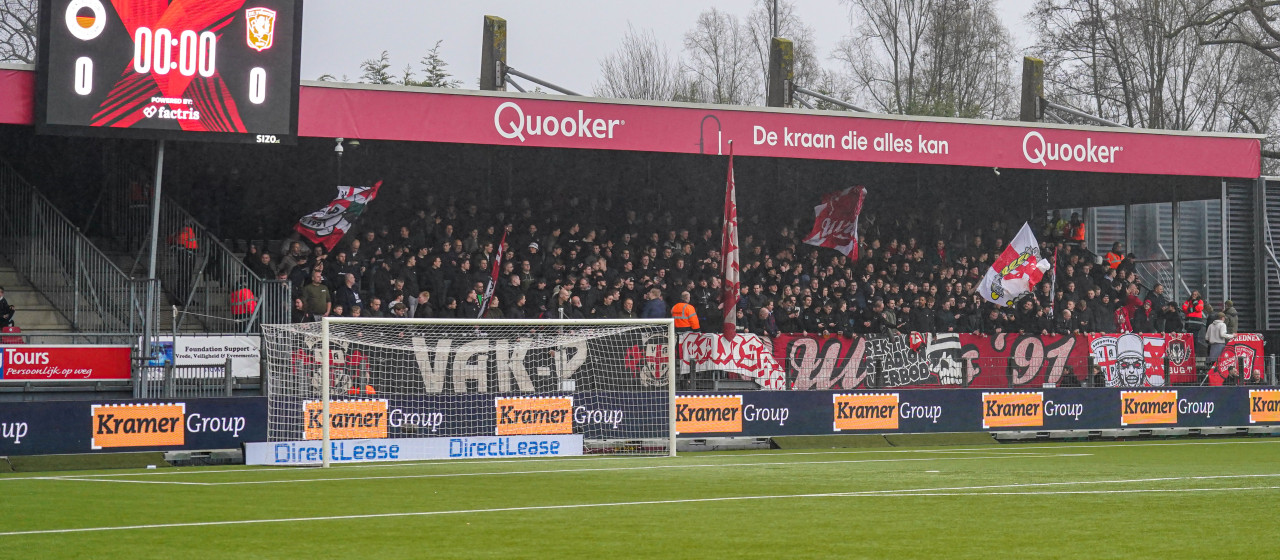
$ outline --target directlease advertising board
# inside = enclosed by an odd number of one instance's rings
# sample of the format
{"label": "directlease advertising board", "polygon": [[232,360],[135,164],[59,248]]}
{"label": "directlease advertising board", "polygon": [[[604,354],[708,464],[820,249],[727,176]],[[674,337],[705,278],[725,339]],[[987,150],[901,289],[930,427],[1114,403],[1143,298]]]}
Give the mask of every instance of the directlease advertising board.
{"label": "directlease advertising board", "polygon": [[0,406],[0,456],[195,449],[239,449],[245,442],[267,440],[266,400],[263,396],[242,398],[193,399],[178,401],[62,401],[5,403]]}
{"label": "directlease advertising board", "polygon": [[[583,454],[583,436],[579,434],[531,436],[533,435],[436,438],[393,438],[338,440],[330,441],[330,460],[336,463],[457,459],[579,456]],[[291,441],[287,442],[257,442],[245,444],[246,465],[298,465],[321,464],[323,441]]]}
{"label": "directlease advertising board", "polygon": [[128,346],[99,346],[95,345],[55,346],[14,345],[0,347],[0,382],[27,382],[101,380],[128,380],[131,376],[130,362],[132,349]]}

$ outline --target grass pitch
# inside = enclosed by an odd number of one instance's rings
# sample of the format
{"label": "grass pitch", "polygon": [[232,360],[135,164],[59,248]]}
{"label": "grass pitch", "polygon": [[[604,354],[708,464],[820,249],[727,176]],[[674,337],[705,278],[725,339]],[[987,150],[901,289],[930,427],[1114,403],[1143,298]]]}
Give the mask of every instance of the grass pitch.
{"label": "grass pitch", "polygon": [[0,475],[0,558],[318,558],[737,557],[1022,558],[1252,558],[1271,557],[1280,536],[1280,439],[1239,439],[874,449],[685,454],[677,458],[597,458],[465,461],[347,466],[328,469],[237,467]]}

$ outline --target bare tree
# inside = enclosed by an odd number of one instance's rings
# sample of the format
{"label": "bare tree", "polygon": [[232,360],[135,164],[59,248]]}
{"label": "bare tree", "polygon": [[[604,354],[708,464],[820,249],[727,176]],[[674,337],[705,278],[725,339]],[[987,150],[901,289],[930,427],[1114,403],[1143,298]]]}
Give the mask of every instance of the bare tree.
{"label": "bare tree", "polygon": [[0,61],[25,63],[34,64],[37,51],[36,47],[38,4],[38,0],[4,0],[0,5]]}
{"label": "bare tree", "polygon": [[1206,45],[1241,45],[1251,48],[1280,63],[1280,0],[1181,0],[1181,6],[1188,16],[1182,27],[1189,28],[1195,32],[1200,43]]}
{"label": "bare tree", "polygon": [[596,96],[629,99],[674,100],[685,86],[682,81],[680,60],[672,55],[656,38],[651,30],[639,31],[629,25],[627,34],[623,38],[621,46],[617,50],[600,60],[601,81],[594,86],[593,90]]}
{"label": "bare tree", "polygon": [[[1188,15],[1177,3],[1164,0],[1039,0],[1029,17],[1036,30],[1036,50],[1045,54],[1046,95],[1053,99],[1129,126],[1150,128],[1255,131],[1270,130],[1276,118],[1274,105],[1266,103],[1275,87],[1276,71],[1259,65],[1260,54],[1237,46],[1206,47],[1186,24]],[[1260,95],[1255,101],[1241,97]]]}
{"label": "bare tree", "polygon": [[736,16],[712,8],[700,14],[694,28],[685,34],[684,45],[688,57],[685,66],[695,79],[688,91],[700,101],[722,104],[735,104],[742,105],[755,103],[761,98],[763,90],[752,59],[753,55],[750,32]]}
{"label": "bare tree", "polygon": [[832,57],[843,62],[848,75],[869,103],[886,112],[940,116],[1000,118],[1011,113],[1013,89],[1012,69],[1013,51],[1010,35],[996,14],[992,0],[844,0],[849,5],[851,22],[859,22],[852,35],[840,43]]}

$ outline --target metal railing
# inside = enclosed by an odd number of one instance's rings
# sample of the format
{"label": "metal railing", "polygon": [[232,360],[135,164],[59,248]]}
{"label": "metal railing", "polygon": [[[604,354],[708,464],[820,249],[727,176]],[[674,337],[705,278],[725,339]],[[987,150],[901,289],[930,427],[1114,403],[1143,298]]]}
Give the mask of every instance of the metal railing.
{"label": "metal railing", "polygon": [[231,359],[229,357],[224,363],[186,366],[179,366],[171,364],[159,365],[150,365],[144,364],[134,367],[140,372],[137,376],[139,385],[138,398],[162,399],[178,398],[231,397],[235,383],[232,373]]}
{"label": "metal railing", "polygon": [[[112,262],[34,187],[21,178],[7,163],[0,161],[0,235],[0,251],[23,277],[63,315],[75,330],[86,332],[122,331],[141,334],[148,313],[158,309],[159,283],[145,279],[132,278]],[[157,305],[147,306],[148,300]]]}

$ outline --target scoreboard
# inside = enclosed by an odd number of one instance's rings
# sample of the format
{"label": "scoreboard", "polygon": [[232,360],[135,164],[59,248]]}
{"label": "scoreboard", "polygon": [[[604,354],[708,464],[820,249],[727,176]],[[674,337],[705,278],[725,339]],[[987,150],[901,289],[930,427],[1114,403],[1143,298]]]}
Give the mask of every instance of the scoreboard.
{"label": "scoreboard", "polygon": [[41,0],[36,115],[37,130],[41,133],[163,139],[266,143],[292,143],[296,142],[302,0]]}

